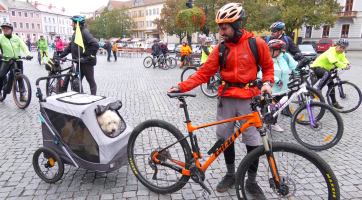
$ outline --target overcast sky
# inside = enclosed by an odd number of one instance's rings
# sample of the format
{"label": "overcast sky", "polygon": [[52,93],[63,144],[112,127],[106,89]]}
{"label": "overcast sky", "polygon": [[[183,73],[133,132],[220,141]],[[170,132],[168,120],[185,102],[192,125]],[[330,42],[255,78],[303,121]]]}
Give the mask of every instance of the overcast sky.
{"label": "overcast sky", "polygon": [[[74,14],[79,14],[81,10],[82,11],[94,11],[103,5],[106,6],[108,2],[108,0],[37,0],[38,2],[43,4],[48,5],[51,3],[53,6],[60,7],[60,8],[63,7],[67,10]],[[35,0],[29,0],[29,2],[35,2]],[[24,1],[26,0],[22,0]]]}

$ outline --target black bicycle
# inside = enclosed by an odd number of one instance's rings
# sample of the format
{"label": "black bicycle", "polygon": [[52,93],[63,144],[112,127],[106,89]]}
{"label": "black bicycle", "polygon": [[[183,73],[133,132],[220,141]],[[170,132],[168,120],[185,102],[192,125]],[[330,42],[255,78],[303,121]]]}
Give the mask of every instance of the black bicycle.
{"label": "black bicycle", "polygon": [[151,56],[147,56],[144,60],[143,63],[145,68],[150,68],[152,66],[161,68],[165,70],[167,70],[171,67],[168,67],[171,65],[169,60],[165,58],[163,54],[160,54],[156,56],[155,55]]}
{"label": "black bicycle", "polygon": [[[69,91],[68,90],[69,85],[71,86],[70,88],[72,91],[79,92],[80,84],[79,76],[76,72],[74,63],[79,61],[75,60],[66,58],[62,59],[58,58],[52,58],[51,60],[53,64],[48,63],[45,67],[48,72],[49,77],[46,82],[46,97],[50,96],[55,95],[62,93]],[[71,65],[67,68],[63,69],[61,69],[60,61],[70,61]],[[69,70],[67,74],[69,74],[69,76],[60,77],[58,77],[58,74],[59,75],[68,70]]]}
{"label": "black bicycle", "polygon": [[19,56],[18,58],[4,57],[5,59],[9,59],[9,63],[10,69],[4,80],[3,84],[3,88],[1,88],[2,92],[2,98],[0,98],[1,102],[5,100],[7,95],[11,93],[11,91],[12,91],[15,104],[21,109],[25,109],[30,104],[31,98],[31,85],[29,79],[23,74],[22,70],[18,68],[16,61],[18,59],[26,59],[26,57],[21,57]]}

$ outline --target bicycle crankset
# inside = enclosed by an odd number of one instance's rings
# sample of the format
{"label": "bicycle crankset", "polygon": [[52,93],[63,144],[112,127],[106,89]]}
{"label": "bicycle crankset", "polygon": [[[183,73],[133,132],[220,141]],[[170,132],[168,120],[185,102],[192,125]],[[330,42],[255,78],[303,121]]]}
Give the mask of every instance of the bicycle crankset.
{"label": "bicycle crankset", "polygon": [[211,192],[206,186],[204,183],[205,178],[205,174],[203,170],[200,168],[195,166],[195,164],[193,164],[190,168],[190,175],[191,179],[196,183],[199,183],[201,187],[205,190],[210,194],[211,194]]}

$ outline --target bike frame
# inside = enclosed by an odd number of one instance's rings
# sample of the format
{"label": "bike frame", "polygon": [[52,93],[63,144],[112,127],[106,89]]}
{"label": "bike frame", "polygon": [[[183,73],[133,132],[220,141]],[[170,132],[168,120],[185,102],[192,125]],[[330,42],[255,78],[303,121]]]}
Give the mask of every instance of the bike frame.
{"label": "bike frame", "polygon": [[[174,170],[186,176],[191,176],[191,171],[184,168],[190,163],[183,163],[183,162],[168,158],[174,164],[170,164],[166,162],[161,161],[156,158],[159,154],[183,140],[186,140],[189,136],[193,153],[193,158],[191,161],[195,163],[197,167],[205,171],[215,159],[229,147],[235,140],[235,139],[241,135],[243,131],[250,127],[255,126],[260,134],[267,157],[270,169],[272,169],[272,173],[273,179],[277,189],[280,189],[279,175],[272,151],[270,148],[271,144],[269,143],[269,139],[265,128],[263,125],[261,118],[261,113],[254,108],[251,114],[240,116],[212,123],[200,126],[193,126],[191,123],[188,112],[186,103],[184,98],[178,98],[183,103],[179,106],[184,109],[188,131],[189,135],[185,137],[163,149],[157,152],[152,156],[152,160],[156,163],[165,166]],[[201,166],[199,159],[202,158],[198,145],[197,138],[193,133],[193,131],[200,129],[238,120],[247,120],[239,129],[222,144],[221,144],[209,159]]]}

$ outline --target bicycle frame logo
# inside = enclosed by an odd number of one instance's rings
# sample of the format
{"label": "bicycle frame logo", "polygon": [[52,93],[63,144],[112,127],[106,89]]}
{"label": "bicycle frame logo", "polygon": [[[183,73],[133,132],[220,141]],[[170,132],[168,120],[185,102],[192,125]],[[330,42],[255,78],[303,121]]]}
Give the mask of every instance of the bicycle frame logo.
{"label": "bicycle frame logo", "polygon": [[221,145],[215,153],[214,152],[215,157],[218,157],[228,146],[232,144],[235,140],[241,133],[240,129],[238,130],[230,137],[229,138],[226,142]]}

